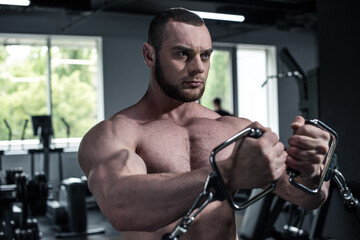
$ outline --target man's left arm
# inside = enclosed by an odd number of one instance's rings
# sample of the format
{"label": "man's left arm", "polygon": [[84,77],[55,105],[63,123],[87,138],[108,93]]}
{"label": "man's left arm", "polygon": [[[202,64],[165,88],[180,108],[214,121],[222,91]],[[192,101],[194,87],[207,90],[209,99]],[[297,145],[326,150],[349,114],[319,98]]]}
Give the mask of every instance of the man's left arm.
{"label": "man's left arm", "polygon": [[[305,124],[305,120],[303,117],[297,116],[291,125],[294,134],[288,139],[289,146],[286,150],[288,154],[286,161],[287,167],[297,170],[300,174],[295,178],[296,181],[309,188],[313,189],[317,187],[322,172],[324,168],[323,162],[329,149],[330,134],[323,130],[315,126],[309,124]],[[292,203],[307,209],[312,209],[320,207],[324,203],[327,198],[329,190],[329,182],[324,182],[320,191],[314,195],[303,191],[290,184],[288,180],[290,178],[285,171],[284,173],[278,182],[274,192],[284,199]]]}

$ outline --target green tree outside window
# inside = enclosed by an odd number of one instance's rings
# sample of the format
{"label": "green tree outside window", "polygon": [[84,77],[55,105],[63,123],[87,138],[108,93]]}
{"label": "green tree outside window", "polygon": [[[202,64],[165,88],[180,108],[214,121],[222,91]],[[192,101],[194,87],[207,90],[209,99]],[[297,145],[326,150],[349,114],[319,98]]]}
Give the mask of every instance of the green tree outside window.
{"label": "green tree outside window", "polygon": [[20,140],[25,120],[29,121],[25,134],[25,139],[35,139],[32,129],[31,116],[36,115],[51,115],[55,138],[66,138],[66,128],[61,120],[63,117],[71,127],[71,137],[82,137],[90,127],[98,121],[97,111],[98,61],[97,42],[93,39],[77,41],[73,39],[50,39],[53,43],[51,50],[51,88],[52,112],[48,114],[47,103],[47,73],[48,55],[46,43],[46,39],[39,40],[28,38],[20,38],[15,40],[0,36],[0,140],[8,140],[8,130],[3,120],[6,119],[12,130],[12,140]]}

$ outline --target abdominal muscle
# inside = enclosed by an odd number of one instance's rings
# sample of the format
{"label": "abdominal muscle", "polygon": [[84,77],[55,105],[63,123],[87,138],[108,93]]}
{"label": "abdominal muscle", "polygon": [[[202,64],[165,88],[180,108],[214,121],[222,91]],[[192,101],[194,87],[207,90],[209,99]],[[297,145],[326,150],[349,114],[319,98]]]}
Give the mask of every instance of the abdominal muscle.
{"label": "abdominal muscle", "polygon": [[[217,201],[209,204],[205,207],[203,211],[199,214],[188,228],[188,231],[181,236],[180,240],[238,240],[235,227],[234,213],[226,201],[221,202]],[[171,232],[181,219],[179,219],[173,223],[163,228],[157,230],[153,232],[121,232],[122,240],[161,240],[164,235]],[[154,220],[156,217],[154,215]]]}

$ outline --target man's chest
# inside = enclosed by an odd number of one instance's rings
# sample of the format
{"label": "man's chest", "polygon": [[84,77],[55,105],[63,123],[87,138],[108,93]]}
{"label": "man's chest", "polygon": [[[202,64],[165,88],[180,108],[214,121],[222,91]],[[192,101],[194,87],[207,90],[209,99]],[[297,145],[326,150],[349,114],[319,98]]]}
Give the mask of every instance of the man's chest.
{"label": "man's chest", "polygon": [[[167,121],[157,121],[143,125],[141,131],[142,135],[137,152],[143,159],[147,167],[148,173],[171,172],[184,172],[199,168],[209,164],[209,157],[212,150],[221,143],[237,132],[229,125],[215,120],[205,119],[193,121],[184,126],[180,126]],[[230,155],[232,148],[231,146],[218,154],[218,159],[224,159]]]}

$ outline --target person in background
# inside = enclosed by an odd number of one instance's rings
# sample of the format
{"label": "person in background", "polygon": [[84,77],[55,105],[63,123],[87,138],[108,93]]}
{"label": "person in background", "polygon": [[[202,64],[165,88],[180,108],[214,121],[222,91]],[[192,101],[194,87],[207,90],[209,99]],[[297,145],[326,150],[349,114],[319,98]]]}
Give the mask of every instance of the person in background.
{"label": "person in background", "polygon": [[217,99],[216,97],[213,101],[213,107],[215,112],[222,116],[229,116],[231,115],[227,110],[226,112],[223,108],[222,110],[221,103],[221,99],[217,97]]}

